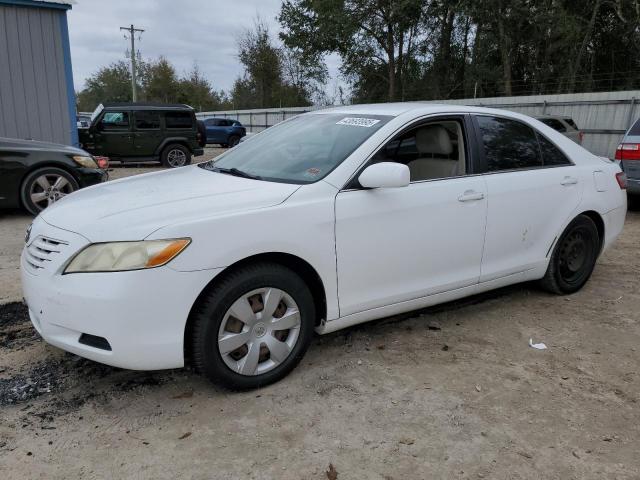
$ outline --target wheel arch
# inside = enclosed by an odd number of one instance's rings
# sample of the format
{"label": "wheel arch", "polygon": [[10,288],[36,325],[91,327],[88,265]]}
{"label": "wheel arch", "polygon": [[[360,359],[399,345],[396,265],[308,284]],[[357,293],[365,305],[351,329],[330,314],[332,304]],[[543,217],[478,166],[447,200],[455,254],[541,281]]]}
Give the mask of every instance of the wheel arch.
{"label": "wheel arch", "polygon": [[589,217],[593,221],[596,226],[598,232],[599,240],[599,252],[601,252],[604,245],[605,237],[605,224],[603,219],[601,215],[597,212],[593,210],[586,210],[580,214]]}
{"label": "wheel arch", "polygon": [[185,360],[191,357],[191,339],[193,323],[193,313],[195,308],[201,300],[206,291],[213,287],[231,273],[246,266],[260,262],[266,262],[278,264],[291,269],[301,276],[309,288],[313,297],[316,313],[316,326],[320,325],[321,321],[327,317],[327,312],[326,291],[322,279],[314,267],[305,260],[298,256],[292,254],[280,252],[267,252],[250,256],[236,262],[227,267],[210,281],[201,291],[191,307],[184,330],[183,344]]}
{"label": "wheel arch", "polygon": [[192,155],[194,150],[190,147],[188,139],[184,137],[171,137],[163,140],[159,146],[157,147],[155,155],[161,155],[167,147],[173,144],[177,144],[182,146],[186,148]]}

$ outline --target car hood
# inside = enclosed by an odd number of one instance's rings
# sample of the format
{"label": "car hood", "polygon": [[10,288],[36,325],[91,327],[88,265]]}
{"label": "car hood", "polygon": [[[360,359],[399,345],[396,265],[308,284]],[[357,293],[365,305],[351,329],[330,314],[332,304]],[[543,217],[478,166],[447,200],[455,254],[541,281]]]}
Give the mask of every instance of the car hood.
{"label": "car hood", "polygon": [[214,172],[193,166],[145,174],[105,183],[77,191],[43,211],[41,215],[43,220],[53,226],[77,233],[94,242],[143,239],[160,228],[174,224],[272,206],[281,203],[301,186],[296,185],[253,180]]}
{"label": "car hood", "polygon": [[26,140],[6,138],[0,138],[0,148],[8,150],[29,151],[41,150],[42,151],[53,151],[75,155],[87,155],[87,152],[81,149],[71,146],[53,143],[30,140]]}

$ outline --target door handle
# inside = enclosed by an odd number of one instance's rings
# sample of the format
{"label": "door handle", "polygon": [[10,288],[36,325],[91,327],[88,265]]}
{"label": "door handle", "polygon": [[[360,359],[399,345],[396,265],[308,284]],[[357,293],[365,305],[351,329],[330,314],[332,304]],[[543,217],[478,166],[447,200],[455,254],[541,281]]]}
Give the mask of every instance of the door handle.
{"label": "door handle", "polygon": [[559,183],[564,186],[573,185],[578,183],[578,179],[574,177],[567,176]]}
{"label": "door handle", "polygon": [[477,192],[473,190],[468,190],[458,197],[458,201],[462,202],[483,200],[482,199],[484,198],[484,193],[480,192]]}

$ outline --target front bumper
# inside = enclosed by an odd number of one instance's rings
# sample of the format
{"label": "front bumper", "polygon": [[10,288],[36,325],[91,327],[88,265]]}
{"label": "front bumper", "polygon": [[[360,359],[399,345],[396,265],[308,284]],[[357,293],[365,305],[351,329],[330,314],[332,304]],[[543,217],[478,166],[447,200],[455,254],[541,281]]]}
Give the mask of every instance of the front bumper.
{"label": "front bumper", "polygon": [[108,172],[105,170],[97,168],[96,169],[88,168],[76,168],[76,174],[81,188],[90,186],[104,182],[108,180]]}
{"label": "front bumper", "polygon": [[[186,322],[190,311],[199,294],[220,270],[207,270],[191,272],[178,272],[168,266],[152,269],[126,272],[61,274],[71,256],[90,242],[81,236],[49,226],[41,220],[34,222],[29,245],[22,251],[21,270],[23,293],[32,323],[43,339],[54,346],[92,360],[118,367],[137,370],[150,370],[182,367],[184,363],[183,339]],[[34,268],[28,247],[43,238],[56,239],[66,242],[58,258],[46,261],[46,267]],[[79,341],[82,334],[102,337],[110,343],[111,351],[84,344]]]}

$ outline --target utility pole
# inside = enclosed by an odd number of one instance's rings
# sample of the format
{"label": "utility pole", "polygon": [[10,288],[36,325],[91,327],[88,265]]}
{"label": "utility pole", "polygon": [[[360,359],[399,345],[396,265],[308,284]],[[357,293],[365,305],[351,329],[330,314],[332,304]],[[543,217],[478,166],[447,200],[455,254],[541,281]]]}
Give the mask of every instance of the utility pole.
{"label": "utility pole", "polygon": [[[134,28],[133,23],[128,27],[120,27],[120,30],[124,30],[128,32],[128,35],[131,42],[131,70],[132,92],[132,101],[135,102],[137,101],[136,81],[136,59],[135,40],[135,36],[136,32],[140,32],[140,35],[145,30]],[[125,39],[127,36],[125,33]]]}

